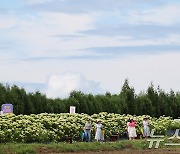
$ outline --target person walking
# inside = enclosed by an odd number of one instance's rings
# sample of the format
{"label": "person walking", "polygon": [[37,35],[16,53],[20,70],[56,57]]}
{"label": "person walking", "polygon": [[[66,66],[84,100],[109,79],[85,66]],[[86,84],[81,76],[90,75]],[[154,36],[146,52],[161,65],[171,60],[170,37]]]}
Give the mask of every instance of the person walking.
{"label": "person walking", "polygon": [[84,127],[84,134],[85,132],[84,136],[85,134],[85,140],[86,142],[90,142],[91,140],[91,132],[92,126],[90,122],[90,119],[87,119],[86,123]]}

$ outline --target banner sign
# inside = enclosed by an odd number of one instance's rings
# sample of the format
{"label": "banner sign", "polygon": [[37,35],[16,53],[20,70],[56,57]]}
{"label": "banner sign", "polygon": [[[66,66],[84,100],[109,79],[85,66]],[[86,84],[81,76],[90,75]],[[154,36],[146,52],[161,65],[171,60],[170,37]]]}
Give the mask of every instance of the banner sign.
{"label": "banner sign", "polygon": [[75,112],[75,106],[70,106],[70,114],[74,114]]}
{"label": "banner sign", "polygon": [[11,104],[2,104],[1,109],[3,112],[3,114],[9,113],[13,113],[13,105]]}

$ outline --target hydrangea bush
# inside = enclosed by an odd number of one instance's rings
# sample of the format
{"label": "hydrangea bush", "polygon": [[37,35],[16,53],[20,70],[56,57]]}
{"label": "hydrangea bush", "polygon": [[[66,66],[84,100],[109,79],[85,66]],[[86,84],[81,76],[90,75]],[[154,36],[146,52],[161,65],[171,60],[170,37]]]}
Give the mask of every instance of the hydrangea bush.
{"label": "hydrangea bush", "polygon": [[151,125],[150,124],[151,129],[155,129],[155,133],[160,134],[165,134],[168,129],[175,129],[180,128],[180,122],[175,122],[171,117],[167,117],[163,116],[158,118],[154,118],[147,115],[140,116],[124,115],[103,112],[98,114],[94,114],[90,116],[86,114],[71,114],[67,113],[55,114],[41,113],[43,114],[19,115],[14,115],[14,114],[2,116],[0,118],[0,142],[27,142],[25,143],[33,142],[58,142],[62,140],[67,137],[71,137],[77,141],[81,140],[81,133],[83,130],[85,122],[88,117],[91,121],[93,127],[92,132],[92,138],[94,138],[96,120],[100,118],[104,127],[105,134],[105,138],[109,137],[116,134],[119,136],[123,135],[127,131],[126,126],[127,120],[132,117],[137,123],[136,130],[137,128],[137,133],[141,133],[142,123],[143,117],[148,117],[150,121]]}

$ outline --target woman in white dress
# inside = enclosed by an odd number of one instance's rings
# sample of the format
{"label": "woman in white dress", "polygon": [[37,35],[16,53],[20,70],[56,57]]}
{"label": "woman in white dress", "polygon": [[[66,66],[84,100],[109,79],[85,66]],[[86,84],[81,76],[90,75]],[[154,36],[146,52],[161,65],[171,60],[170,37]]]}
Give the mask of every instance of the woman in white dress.
{"label": "woman in white dress", "polygon": [[143,134],[145,138],[148,138],[150,136],[150,132],[149,123],[150,125],[148,118],[144,118],[143,121]]}
{"label": "woman in white dress", "polygon": [[95,139],[98,141],[103,141],[104,139],[102,133],[103,125],[102,125],[100,120],[97,120],[96,128]]}

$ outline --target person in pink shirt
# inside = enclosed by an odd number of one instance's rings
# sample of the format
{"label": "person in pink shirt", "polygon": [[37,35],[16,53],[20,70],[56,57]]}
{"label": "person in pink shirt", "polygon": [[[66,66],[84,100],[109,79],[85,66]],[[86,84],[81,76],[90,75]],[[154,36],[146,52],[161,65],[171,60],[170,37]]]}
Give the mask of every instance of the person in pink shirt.
{"label": "person in pink shirt", "polygon": [[132,140],[133,138],[133,140],[137,137],[136,130],[135,125],[136,127],[136,122],[132,119],[131,118],[129,124],[128,122],[129,130],[129,139]]}

